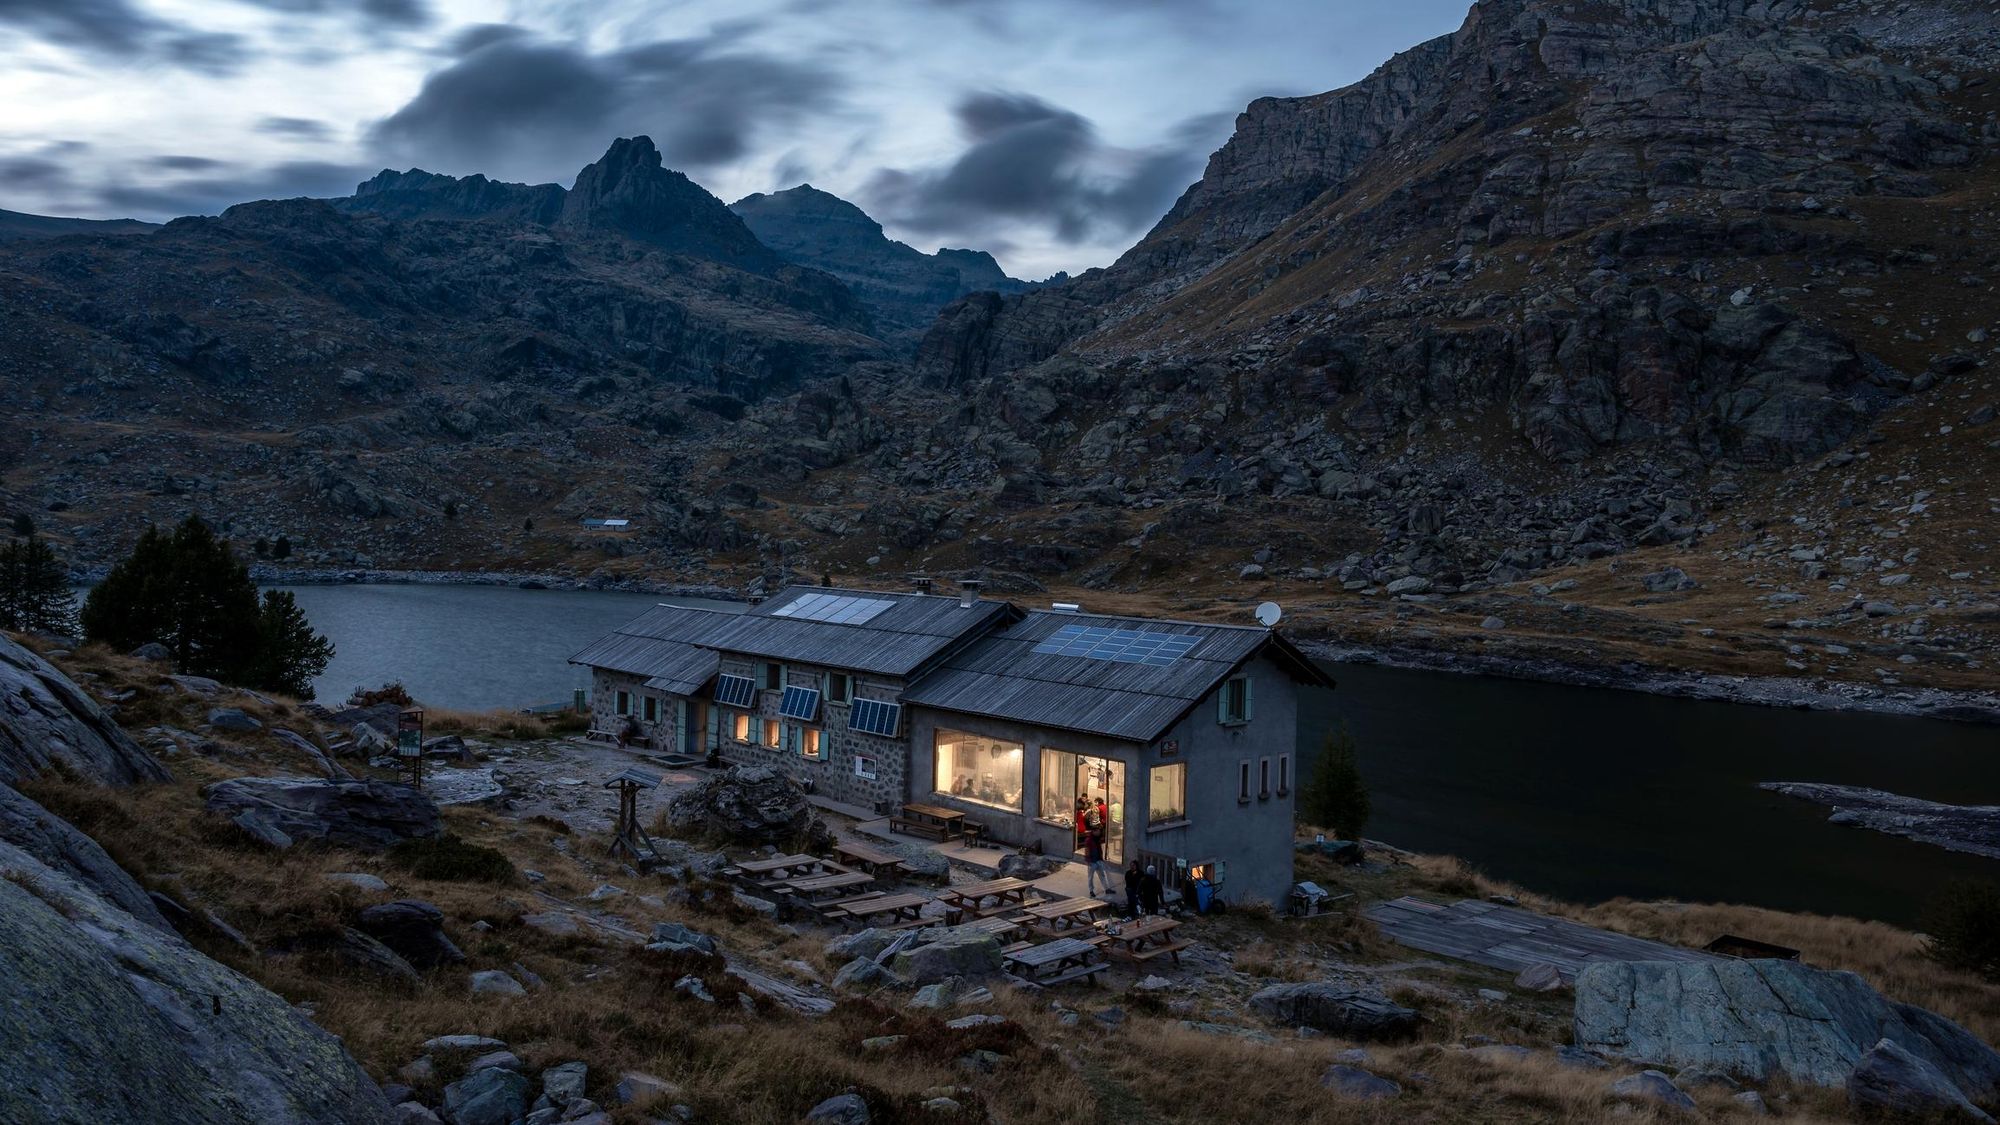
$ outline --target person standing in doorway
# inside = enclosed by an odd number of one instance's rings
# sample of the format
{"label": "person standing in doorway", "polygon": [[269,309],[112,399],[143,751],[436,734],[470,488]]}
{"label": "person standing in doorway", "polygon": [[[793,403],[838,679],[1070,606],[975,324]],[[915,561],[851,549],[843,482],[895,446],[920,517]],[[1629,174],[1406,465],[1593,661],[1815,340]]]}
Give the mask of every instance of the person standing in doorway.
{"label": "person standing in doorway", "polygon": [[1109,895],[1111,890],[1108,872],[1104,864],[1103,838],[1100,832],[1093,831],[1086,834],[1084,841],[1084,856],[1086,865],[1088,893],[1093,898],[1099,894],[1099,884],[1102,883],[1102,893]]}

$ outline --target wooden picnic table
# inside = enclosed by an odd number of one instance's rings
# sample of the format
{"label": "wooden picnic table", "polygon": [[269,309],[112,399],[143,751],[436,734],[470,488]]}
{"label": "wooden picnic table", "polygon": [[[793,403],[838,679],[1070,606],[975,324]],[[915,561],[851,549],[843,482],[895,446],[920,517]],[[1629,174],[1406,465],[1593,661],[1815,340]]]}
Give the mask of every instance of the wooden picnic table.
{"label": "wooden picnic table", "polygon": [[963,812],[945,807],[920,803],[908,803],[901,806],[900,815],[890,818],[891,831],[909,830],[936,837],[940,843],[962,833],[965,816]]}
{"label": "wooden picnic table", "polygon": [[903,858],[863,842],[837,842],[833,849],[841,859],[868,870],[872,874],[879,874],[888,869],[903,867]]}
{"label": "wooden picnic table", "polygon": [[781,885],[792,893],[808,900],[825,894],[874,883],[874,877],[865,873],[844,871],[791,880]]}
{"label": "wooden picnic table", "polygon": [[733,866],[746,877],[759,882],[776,882],[821,873],[826,861],[818,857],[802,854],[794,854],[742,862]]}
{"label": "wooden picnic table", "polygon": [[1041,904],[1026,908],[1027,914],[1046,923],[1049,929],[1058,931],[1087,924],[1097,912],[1110,909],[1109,904],[1100,900],[1088,898],[1069,898]]}
{"label": "wooden picnic table", "polygon": [[1062,938],[1005,954],[1006,961],[1024,978],[1046,984],[1054,984],[1089,976],[1105,968],[1095,944],[1072,938]]}
{"label": "wooden picnic table", "polygon": [[1004,877],[982,882],[947,888],[940,892],[939,898],[958,910],[979,913],[986,908],[985,899],[992,898],[995,906],[1024,904],[1027,891],[1033,888],[1033,883],[1014,877]]}
{"label": "wooden picnic table", "polygon": [[961,928],[988,933],[1005,942],[1023,928],[1021,923],[1015,920],[998,916],[990,916],[959,924]]}
{"label": "wooden picnic table", "polygon": [[1148,916],[1107,928],[1103,932],[1109,952],[1124,958],[1142,962],[1164,955],[1171,956],[1177,964],[1179,951],[1193,946],[1191,941],[1172,939],[1170,934],[1181,925],[1181,921],[1163,916]]}
{"label": "wooden picnic table", "polygon": [[899,894],[863,899],[830,909],[828,913],[869,924],[876,924],[869,920],[887,915],[889,923],[915,923],[919,918],[921,911],[931,900],[927,896],[916,894]]}

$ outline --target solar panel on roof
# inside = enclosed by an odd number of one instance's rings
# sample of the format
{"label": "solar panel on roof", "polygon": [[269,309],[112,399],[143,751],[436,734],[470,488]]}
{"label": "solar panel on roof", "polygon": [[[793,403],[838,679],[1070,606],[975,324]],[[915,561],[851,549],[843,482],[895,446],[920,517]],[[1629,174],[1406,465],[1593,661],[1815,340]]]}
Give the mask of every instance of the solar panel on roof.
{"label": "solar panel on roof", "polygon": [[819,706],[820,694],[818,689],[794,686],[788,686],[784,690],[780,706],[780,715],[809,722],[816,720]]}
{"label": "solar panel on roof", "polygon": [[896,736],[900,720],[901,705],[874,700],[858,699],[853,701],[850,714],[849,725],[852,729],[891,738]]}
{"label": "solar panel on roof", "polygon": [[1165,668],[1190,651],[1202,639],[1196,635],[1073,624],[1063,626],[1033,648],[1035,654],[1068,656]]}
{"label": "solar panel on roof", "polygon": [[806,593],[770,612],[773,617],[786,617],[840,624],[863,624],[897,603],[893,601],[819,592]]}
{"label": "solar panel on roof", "polygon": [[756,690],[754,682],[750,678],[724,674],[717,677],[714,695],[716,702],[730,706],[747,708],[752,705]]}

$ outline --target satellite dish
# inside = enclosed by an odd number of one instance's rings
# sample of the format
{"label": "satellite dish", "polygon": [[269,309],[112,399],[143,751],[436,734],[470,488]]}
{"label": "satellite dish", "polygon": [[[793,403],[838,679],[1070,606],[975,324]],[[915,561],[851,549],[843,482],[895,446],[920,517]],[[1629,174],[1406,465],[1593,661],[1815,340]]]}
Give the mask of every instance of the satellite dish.
{"label": "satellite dish", "polygon": [[1255,612],[1256,619],[1266,628],[1272,628],[1281,620],[1283,611],[1276,602],[1267,601],[1258,605]]}

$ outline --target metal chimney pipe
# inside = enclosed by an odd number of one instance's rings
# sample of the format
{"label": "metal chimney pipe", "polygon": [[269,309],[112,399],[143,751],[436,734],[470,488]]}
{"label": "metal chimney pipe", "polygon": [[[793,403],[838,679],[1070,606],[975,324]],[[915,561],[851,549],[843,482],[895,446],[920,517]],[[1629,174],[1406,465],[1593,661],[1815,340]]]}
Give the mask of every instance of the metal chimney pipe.
{"label": "metal chimney pipe", "polygon": [[960,581],[961,593],[960,608],[969,608],[980,599],[980,592],[983,584],[980,580],[970,579]]}

